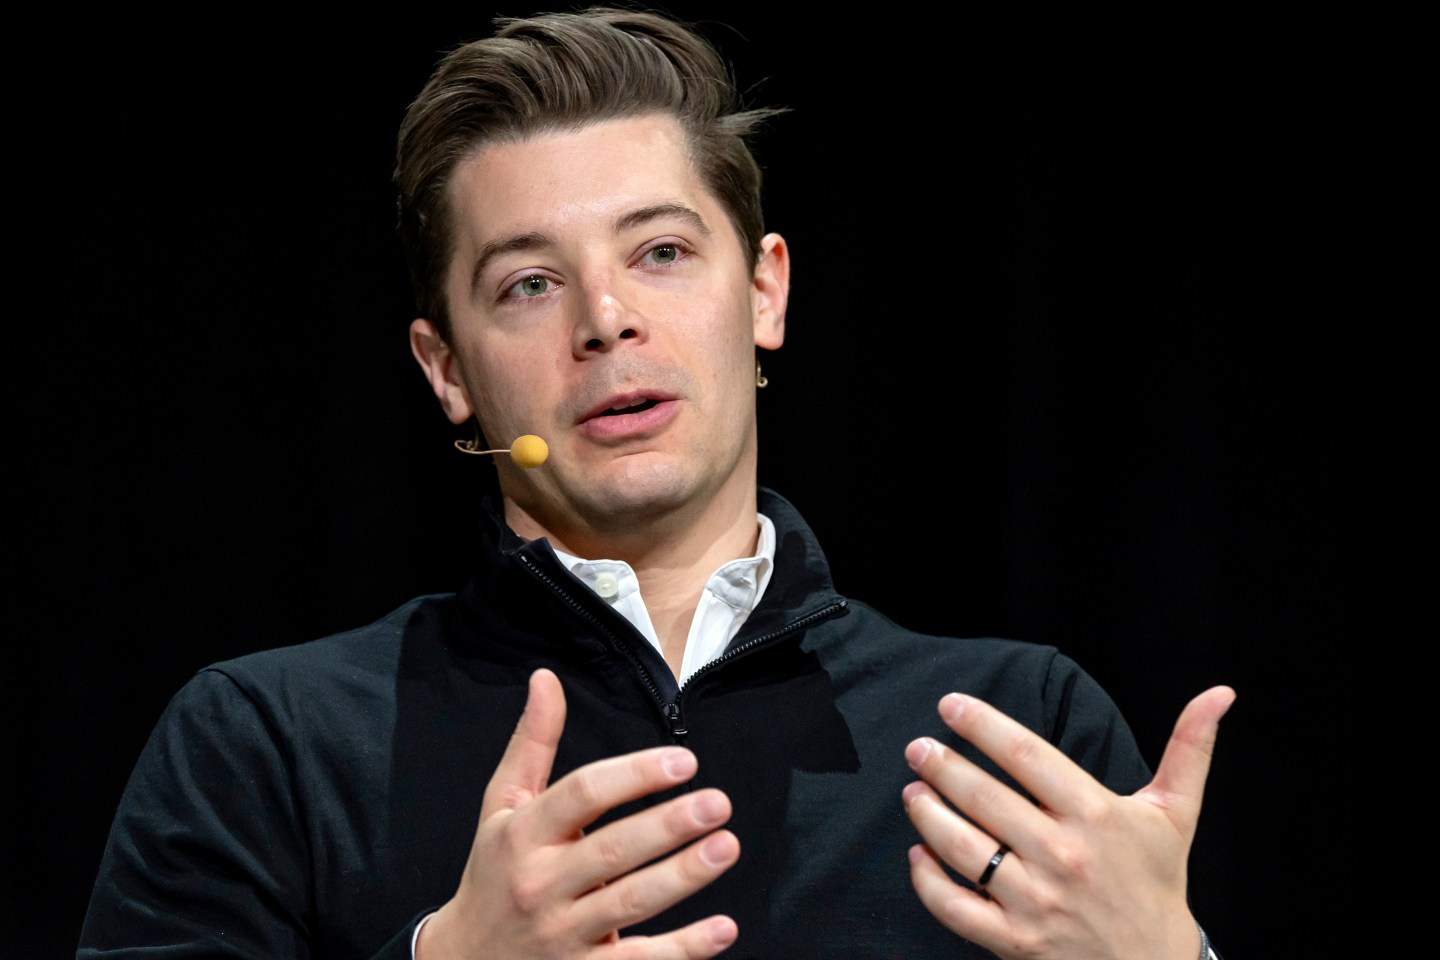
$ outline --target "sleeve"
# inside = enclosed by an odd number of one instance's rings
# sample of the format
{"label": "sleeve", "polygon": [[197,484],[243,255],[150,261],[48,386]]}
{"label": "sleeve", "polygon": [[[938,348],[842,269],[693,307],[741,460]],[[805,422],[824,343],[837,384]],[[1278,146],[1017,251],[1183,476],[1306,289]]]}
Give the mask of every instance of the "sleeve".
{"label": "sleeve", "polygon": [[[117,809],[81,933],[77,960],[112,958],[307,958],[312,956],[310,856],[298,804],[293,757],[276,723],[226,674],[210,668],[195,676],[170,702],[141,753]],[[406,959],[417,916],[374,956]]]}

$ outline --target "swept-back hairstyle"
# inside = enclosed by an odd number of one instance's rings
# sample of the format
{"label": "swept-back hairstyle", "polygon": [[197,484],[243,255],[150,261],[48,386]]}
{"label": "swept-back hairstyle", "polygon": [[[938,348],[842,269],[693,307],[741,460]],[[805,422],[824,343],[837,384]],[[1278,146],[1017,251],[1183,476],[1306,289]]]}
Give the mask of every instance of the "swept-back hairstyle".
{"label": "swept-back hairstyle", "polygon": [[704,184],[727,211],[753,266],[764,230],[761,202],[761,173],[748,143],[760,122],[785,108],[744,109],[729,66],[715,46],[692,26],[654,12],[594,6],[577,12],[541,14],[530,18],[499,18],[494,35],[459,46],[443,57],[405,115],[399,132],[394,180],[398,193],[398,229],[420,315],[434,321],[444,338],[450,338],[450,316],[444,294],[444,279],[453,251],[453,217],[448,185],[458,163],[488,144],[519,141],[543,133],[574,130],[595,122],[660,113],[675,117],[686,137],[689,159]]}

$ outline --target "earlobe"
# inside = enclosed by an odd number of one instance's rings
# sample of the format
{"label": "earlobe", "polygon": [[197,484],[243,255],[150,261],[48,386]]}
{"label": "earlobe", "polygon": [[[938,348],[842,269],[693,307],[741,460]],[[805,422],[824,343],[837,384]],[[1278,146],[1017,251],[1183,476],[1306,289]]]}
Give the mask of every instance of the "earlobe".
{"label": "earlobe", "polygon": [[790,262],[787,243],[779,234],[771,233],[762,238],[760,255],[755,267],[752,289],[752,302],[756,345],[764,349],[776,350],[783,344],[785,314],[788,298],[790,271]]}
{"label": "earlobe", "polygon": [[453,424],[462,424],[472,415],[473,410],[462,380],[456,355],[440,335],[432,321],[417,317],[411,324],[409,336],[412,353],[421,367],[445,413]]}

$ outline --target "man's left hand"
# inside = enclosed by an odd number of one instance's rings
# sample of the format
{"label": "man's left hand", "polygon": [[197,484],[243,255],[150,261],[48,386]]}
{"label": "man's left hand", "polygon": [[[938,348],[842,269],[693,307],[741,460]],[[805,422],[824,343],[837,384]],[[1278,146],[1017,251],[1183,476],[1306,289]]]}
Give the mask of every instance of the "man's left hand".
{"label": "man's left hand", "polygon": [[[920,738],[907,746],[906,759],[923,780],[909,784],[902,793],[907,813],[924,840],[910,851],[912,882],[924,906],[948,928],[1004,958],[1063,958],[1067,960],[1196,960],[1201,939],[1187,902],[1187,864],[1220,720],[1235,700],[1235,690],[1221,685],[1196,696],[1182,711],[1152,782],[1129,797],[1114,794],[1047,741],[983,701],[953,693],[940,700],[939,713],[949,727],[998,764],[1035,799],[1025,797],[931,737]],[[982,891],[955,882],[943,865],[974,882],[999,855]]]}

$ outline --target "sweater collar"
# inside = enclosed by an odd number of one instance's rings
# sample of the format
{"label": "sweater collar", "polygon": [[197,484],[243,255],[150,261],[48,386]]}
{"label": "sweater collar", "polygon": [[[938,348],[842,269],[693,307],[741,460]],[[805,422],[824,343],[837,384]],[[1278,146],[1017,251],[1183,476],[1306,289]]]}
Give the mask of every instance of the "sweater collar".
{"label": "sweater collar", "polygon": [[[757,499],[758,512],[767,515],[774,525],[775,541],[774,570],[764,596],[732,643],[732,648],[760,637],[783,631],[802,620],[845,604],[833,585],[828,562],[814,534],[793,504],[775,491],[760,486]],[[480,614],[482,608],[492,606],[517,585],[516,577],[533,583],[538,576],[549,578],[564,589],[576,606],[591,617],[621,623],[625,622],[560,562],[545,537],[527,541],[517,535],[505,522],[499,496],[487,493],[482,504],[481,541],[476,573],[460,596],[467,614]]]}

